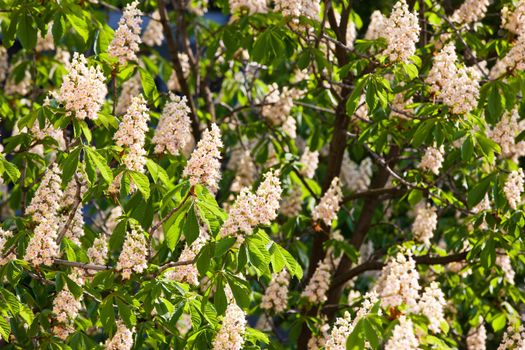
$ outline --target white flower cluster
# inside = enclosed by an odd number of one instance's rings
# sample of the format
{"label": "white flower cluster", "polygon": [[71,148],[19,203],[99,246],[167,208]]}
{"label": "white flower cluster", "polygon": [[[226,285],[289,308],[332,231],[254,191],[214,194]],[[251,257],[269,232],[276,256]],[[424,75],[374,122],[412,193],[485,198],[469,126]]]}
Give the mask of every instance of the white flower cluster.
{"label": "white flower cluster", "polygon": [[522,34],[525,30],[525,0],[520,0],[515,7],[516,8],[512,11],[506,6],[503,7],[501,13],[502,27],[508,30],[513,33],[518,35]]}
{"label": "white flower cluster", "polygon": [[399,324],[394,327],[392,336],[385,345],[385,350],[397,350],[401,349],[406,350],[419,350],[419,342],[417,338],[414,333],[414,326],[411,320],[403,315],[399,317]]}
{"label": "white flower cluster", "polygon": [[55,50],[54,39],[52,33],[53,22],[49,22],[51,23],[48,23],[48,28],[44,37],[43,38],[40,31],[37,32],[37,40],[35,48],[35,52],[50,51]]}
{"label": "white flower cluster", "polygon": [[134,97],[140,94],[142,88],[141,79],[139,74],[136,74],[122,84],[122,87],[115,111],[116,115],[121,115],[125,113],[132,103]]}
{"label": "white flower cluster", "polygon": [[50,168],[48,168],[36,193],[27,209],[27,214],[32,215],[33,221],[37,223],[33,236],[30,240],[25,255],[24,260],[34,265],[41,265],[39,264],[51,265],[54,259],[58,257],[59,253],[59,247],[57,243],[59,224],[57,211],[59,208],[63,195],[62,191],[60,187],[61,181],[60,177],[61,173],[57,165],[53,164]]}
{"label": "white flower cluster", "polygon": [[281,204],[280,211],[282,214],[288,217],[293,217],[297,216],[300,212],[302,208],[302,188],[298,185],[294,185],[289,191],[288,195],[284,198]]}
{"label": "white flower cluster", "polygon": [[217,192],[219,183],[221,177],[221,173],[220,169],[221,165],[220,161],[221,157],[220,149],[223,145],[221,138],[221,133],[219,127],[213,123],[210,129],[204,131],[201,139],[198,143],[196,148],[189,159],[183,172],[183,177],[189,177],[192,186],[199,184],[207,187],[210,192],[215,193]]}
{"label": "white flower cluster", "polygon": [[[190,73],[190,69],[189,56],[185,53],[178,53],[178,57],[181,64],[184,79],[187,79]],[[176,74],[175,70],[174,69],[167,84],[168,89],[172,91],[180,91],[181,89],[180,83]]]}
{"label": "white flower cluster", "polygon": [[275,312],[277,314],[282,312],[287,309],[288,299],[288,294],[289,282],[290,277],[288,271],[284,269],[278,273],[273,274],[269,285],[266,289],[261,302],[261,308],[267,310]]}
{"label": "white flower cluster", "polygon": [[243,188],[230,210],[229,215],[220,232],[221,237],[231,236],[236,236],[239,243],[243,241],[245,235],[251,234],[254,227],[258,225],[268,225],[277,217],[282,191],[278,171],[269,171],[264,175],[264,179],[257,189],[256,193],[252,193],[248,188]]}
{"label": "white flower cluster", "polygon": [[[195,286],[199,285],[198,272],[196,265],[193,263],[175,267],[167,272],[166,277],[169,279],[182,283],[187,283]],[[209,239],[209,236],[205,229],[201,227],[199,236],[190,246],[186,245],[179,258],[180,262],[190,261],[194,260],[197,255],[204,246]]]}
{"label": "white flower cluster", "polygon": [[519,115],[516,109],[511,112],[506,112],[503,116],[498,124],[492,129],[488,131],[487,136],[495,142],[499,144],[501,148],[501,155],[505,158],[511,158],[517,163],[518,158],[525,155],[525,141],[521,141],[516,144],[515,138],[521,131],[525,129],[525,121],[519,121]]}
{"label": "white flower cluster", "polygon": [[17,94],[23,96],[27,95],[31,91],[32,87],[32,79],[31,74],[29,69],[26,69],[22,78],[19,82],[16,81],[13,72],[17,65],[11,65],[9,69],[9,77],[8,77],[4,87],[4,92],[6,96],[12,96]]}
{"label": "white flower cluster", "polygon": [[4,81],[7,75],[9,66],[8,55],[7,49],[5,47],[1,46],[0,47],[0,83]]}
{"label": "white flower cluster", "polygon": [[521,350],[525,349],[525,329],[522,324],[517,331],[511,326],[509,326],[504,334],[502,341],[499,346],[497,350]]}
{"label": "white flower cluster", "polygon": [[300,171],[301,174],[307,178],[312,178],[315,174],[315,172],[318,166],[319,160],[319,151],[310,151],[309,147],[306,147],[301,157],[300,162],[303,166]]}
{"label": "white flower cluster", "polygon": [[145,156],[146,152],[144,148],[145,140],[145,134],[148,130],[149,112],[145,99],[141,94],[136,97],[134,97],[131,104],[119,125],[119,127],[113,138],[118,146],[126,148],[127,153],[124,157],[124,163],[127,169],[133,171],[144,172],[144,166],[146,162]]}
{"label": "white flower cluster", "polygon": [[466,343],[467,345],[467,350],[486,350],[486,343],[487,335],[485,326],[481,323],[477,328],[471,329],[467,335]]}
{"label": "white flower cluster", "polygon": [[294,23],[298,23],[298,17],[303,16],[309,19],[314,20],[318,19],[320,14],[320,5],[318,0],[275,0],[275,9],[277,12],[281,12],[283,16],[288,17],[293,17]]}
{"label": "white flower cluster", "polygon": [[436,208],[428,204],[421,202],[416,206],[416,217],[412,227],[413,236],[416,241],[424,243],[426,246],[430,246],[430,241],[437,226],[438,222],[438,217],[436,212]]}
{"label": "white flower cluster", "polygon": [[439,286],[436,282],[432,282],[429,287],[426,287],[418,303],[418,312],[427,317],[430,322],[428,327],[432,332],[437,333],[441,333],[441,324],[446,322],[444,315],[444,309],[446,305],[446,301],[443,293]]}
{"label": "white flower cluster", "polygon": [[504,274],[505,279],[509,282],[509,283],[514,284],[515,274],[515,272],[512,266],[510,258],[503,250],[497,250],[496,259],[495,264],[501,268]]}
{"label": "white flower cluster", "polygon": [[142,36],[142,41],[147,45],[152,47],[161,45],[164,39],[164,35],[162,23],[160,21],[160,15],[157,9],[151,14],[150,19],[145,31]]}
{"label": "white flower cluster", "polygon": [[521,202],[521,195],[524,190],[524,174],[522,168],[511,172],[508,176],[503,189],[505,195],[510,207],[515,210]]}
{"label": "white flower cluster", "polygon": [[414,55],[416,50],[416,43],[418,42],[420,30],[419,21],[417,14],[411,13],[405,0],[399,0],[394,6],[391,15],[386,21],[384,28],[381,33],[383,37],[387,40],[388,45],[384,53],[389,56],[390,60],[393,62],[402,62],[408,60],[410,56]]}
{"label": "white flower cluster", "polygon": [[68,330],[72,329],[72,324],[78,315],[81,305],[80,301],[76,299],[74,295],[70,292],[67,286],[63,286],[65,287],[58,293],[53,302],[53,313],[57,322],[62,324],[64,326],[54,329],[54,331],[60,331],[55,334],[60,337],[64,340],[69,334]]}
{"label": "white flower cluster", "polygon": [[239,13],[245,11],[251,15],[257,13],[264,13],[268,12],[266,0],[229,0],[229,6],[232,13]]}
{"label": "white flower cluster", "polygon": [[349,312],[345,310],[343,317],[337,317],[335,321],[334,325],[326,343],[325,348],[327,350],[346,350],[346,342],[348,337],[354,329],[354,325],[352,322],[351,316]]}
{"label": "white flower cluster", "polygon": [[143,13],[137,8],[140,2],[136,0],[126,6],[120,19],[118,28],[115,33],[114,39],[110,44],[108,48],[108,54],[113,57],[117,58],[120,64],[125,65],[128,61],[137,59],[136,52],[139,52],[139,45],[141,42],[140,34],[142,21],[141,17]]}
{"label": "white flower cluster", "polygon": [[418,167],[423,170],[432,172],[436,175],[438,175],[443,163],[444,159],[444,147],[443,144],[440,148],[430,147],[427,148],[423,157],[422,158],[420,163]]}
{"label": "white flower cluster", "polygon": [[457,66],[457,56],[454,44],[450,43],[445,46],[433,59],[433,65],[425,81],[430,85],[430,90],[438,99],[451,108],[452,113],[457,114],[468,114],[477,106],[479,94],[479,85],[480,73],[475,68],[471,67]]}
{"label": "white flower cluster", "polygon": [[331,282],[332,274],[332,258],[330,253],[327,253],[325,259],[318,262],[318,265],[308,284],[300,296],[307,299],[312,304],[317,304],[325,302],[327,299],[327,292],[329,288]]}
{"label": "white flower cluster", "polygon": [[130,330],[126,326],[121,320],[117,320],[117,330],[113,337],[106,340],[105,345],[105,350],[131,350],[133,346],[133,338],[134,328]]}
{"label": "white flower cluster", "polygon": [[97,114],[100,110],[108,92],[103,73],[100,67],[88,66],[87,61],[83,54],[75,52],[71,63],[66,66],[68,72],[64,77],[60,90],[57,96],[57,101],[64,104],[64,107],[67,111],[67,115],[73,115],[82,121],[86,118],[94,120],[97,119]]}
{"label": "white flower cluster", "polygon": [[213,350],[222,350],[226,349],[233,350],[242,350],[245,341],[244,336],[247,324],[245,312],[233,301],[228,304],[224,318],[222,322],[222,325],[213,342]]}
{"label": "white flower cluster", "polygon": [[342,200],[342,194],[340,182],[338,177],[335,177],[332,181],[330,186],[321,199],[318,205],[314,208],[312,214],[313,221],[322,220],[327,226],[331,226],[332,221],[337,217],[337,214],[340,208],[340,204]]}
{"label": "white flower cluster", "polygon": [[284,87],[281,93],[277,84],[273,83],[270,87],[270,93],[265,98],[263,102],[264,104],[261,113],[273,126],[282,126],[283,131],[289,135],[292,139],[296,137],[296,121],[290,113],[294,105],[294,99],[300,98],[301,92],[295,89],[289,89],[288,87]]}
{"label": "white flower cluster", "polygon": [[80,202],[75,211],[72,220],[66,229],[65,236],[76,244],[80,246],[80,239],[84,234],[84,224],[82,198],[87,190],[86,182],[84,175],[80,172],[78,172],[75,177],[68,184],[64,193],[63,199],[61,202],[61,209],[62,215],[60,227],[60,231],[64,228],[68,221],[70,213],[73,210],[77,200],[81,201]]}
{"label": "white flower cluster", "polygon": [[415,260],[413,260],[410,251],[406,257],[403,253],[398,252],[396,256],[389,259],[386,265],[382,270],[381,275],[373,290],[379,294],[381,301],[381,306],[385,308],[397,307],[403,304],[407,305],[409,311],[417,310],[417,301],[419,297],[419,292],[420,288],[419,281],[419,274],[416,268]]}
{"label": "white flower cluster", "polygon": [[450,19],[453,22],[464,24],[469,24],[478,22],[482,20],[485,16],[487,12],[488,7],[490,4],[490,0],[465,0],[461,6],[454,12]]}
{"label": "white flower cluster", "polygon": [[499,59],[490,71],[489,78],[494,80],[509,72],[515,71],[516,70],[520,71],[525,70],[525,57],[524,53],[525,49],[525,32],[520,34],[509,51],[506,56],[501,59]]}
{"label": "white flower cluster", "polygon": [[257,174],[257,170],[249,150],[245,150],[238,154],[238,158],[233,161],[233,157],[229,161],[228,165],[234,164],[235,170],[236,170],[235,177],[232,183],[230,190],[233,192],[240,192],[242,188],[251,186],[253,183]]}
{"label": "white flower cluster", "polygon": [[[93,242],[92,246],[87,250],[87,255],[91,264],[100,265],[106,265],[109,250],[108,249],[107,235],[103,234],[101,236],[96,238]],[[95,271],[88,271],[92,273]]]}
{"label": "white flower cluster", "polygon": [[375,10],[371,15],[369,25],[365,34],[365,39],[370,40],[375,40],[383,36],[383,32],[387,21],[388,20],[379,10]]}
{"label": "white flower cluster", "polygon": [[12,231],[7,230],[7,231],[3,230],[0,226],[0,267],[15,259],[16,255],[13,253],[11,253],[6,256],[3,256],[7,253],[6,251],[11,248],[9,248],[5,245],[10,238],[14,237]]}
{"label": "white flower cluster", "polygon": [[127,233],[117,264],[116,269],[118,271],[122,271],[122,279],[130,279],[132,271],[139,273],[143,272],[147,267],[147,262],[146,255],[148,250],[144,234],[139,227],[132,227],[131,231]]}
{"label": "white flower cluster", "polygon": [[187,104],[187,100],[185,96],[181,98],[169,92],[169,102],[165,105],[153,138],[151,143],[155,144],[155,153],[161,153],[166,152],[173,155],[178,155],[180,150],[182,150],[189,141],[191,137],[191,122],[189,116],[190,110]]}
{"label": "white flower cluster", "polygon": [[324,319],[322,324],[321,325],[318,329],[317,334],[311,336],[309,340],[308,339],[307,349],[310,350],[318,350],[324,348],[326,344],[327,339],[329,336],[329,331],[330,327],[328,323],[327,324],[326,319]]}
{"label": "white flower cluster", "polygon": [[359,165],[350,159],[345,151],[340,175],[343,186],[353,192],[359,192],[366,191],[370,185],[371,179],[373,173],[372,166],[372,160],[368,158],[363,159]]}

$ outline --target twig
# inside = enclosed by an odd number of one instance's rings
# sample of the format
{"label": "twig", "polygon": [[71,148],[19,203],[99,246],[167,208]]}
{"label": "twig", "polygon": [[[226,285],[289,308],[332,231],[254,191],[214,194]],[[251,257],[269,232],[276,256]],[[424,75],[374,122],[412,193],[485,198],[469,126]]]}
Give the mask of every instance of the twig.
{"label": "twig", "polygon": [[184,261],[170,262],[164,265],[160,266],[158,270],[158,274],[159,274],[165,270],[172,267],[188,265],[194,264],[197,261],[194,259],[192,260]]}
{"label": "twig", "polygon": [[193,187],[191,187],[187,194],[178,206],[174,208],[164,217],[156,224],[152,227],[149,233],[151,237],[155,231],[156,232],[159,228],[161,226],[175,213],[182,208],[182,207],[189,198],[189,197],[193,195]]}
{"label": "twig", "polygon": [[88,270],[95,270],[99,271],[108,270],[112,270],[113,268],[114,267],[104,265],[100,265],[85,263],[71,261],[60,259],[55,259],[53,264],[67,266],[85,269]]}

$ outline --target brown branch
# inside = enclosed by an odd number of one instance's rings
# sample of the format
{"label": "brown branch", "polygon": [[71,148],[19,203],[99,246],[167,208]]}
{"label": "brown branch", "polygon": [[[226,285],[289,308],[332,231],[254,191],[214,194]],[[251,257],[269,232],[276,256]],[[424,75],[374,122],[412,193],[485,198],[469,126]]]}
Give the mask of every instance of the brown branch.
{"label": "brown branch", "polygon": [[365,191],[359,192],[354,193],[344,197],[343,202],[344,203],[357,199],[371,197],[378,197],[385,194],[389,194],[394,195],[405,192],[404,190],[398,187],[386,187],[382,188],[378,188],[370,189]]}
{"label": "brown branch", "polygon": [[[367,261],[341,274],[335,276],[332,283],[333,286],[341,286],[353,278],[367,271],[377,270],[381,270],[385,264],[379,261]],[[454,262],[464,261],[470,251],[465,251],[460,253],[443,256],[438,256],[426,255],[414,257],[414,261],[419,265],[445,265]]]}
{"label": "brown branch", "polygon": [[156,232],[159,228],[161,226],[174,214],[179,210],[180,210],[185,203],[189,198],[189,197],[193,195],[194,191],[193,185],[186,195],[178,206],[174,208],[164,217],[156,224],[152,227],[149,233],[150,237],[152,236],[154,232]]}
{"label": "brown branch", "polygon": [[167,263],[164,265],[160,266],[158,270],[158,274],[169,268],[180,266],[189,265],[193,264],[197,261],[194,259],[193,260],[183,261],[171,262]]}
{"label": "brown branch", "polygon": [[61,259],[55,259],[53,264],[60,265],[74,267],[89,270],[95,270],[99,271],[108,270],[112,270],[113,268],[114,267],[103,265],[99,265],[86,263],[70,261]]}

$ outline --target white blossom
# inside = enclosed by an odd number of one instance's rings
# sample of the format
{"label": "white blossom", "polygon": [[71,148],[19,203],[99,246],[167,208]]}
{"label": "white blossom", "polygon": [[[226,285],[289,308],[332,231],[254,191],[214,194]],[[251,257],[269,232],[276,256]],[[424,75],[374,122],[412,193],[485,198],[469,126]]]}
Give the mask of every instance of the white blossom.
{"label": "white blossom", "polygon": [[115,334],[114,334],[112,338],[108,338],[105,344],[105,350],[131,350],[133,346],[133,334],[135,330],[134,328],[130,330],[126,326],[121,320],[117,320],[117,330]]}
{"label": "white blossom", "polygon": [[55,259],[59,254],[59,247],[57,243],[59,225],[57,212],[63,195],[60,185],[61,181],[60,177],[61,173],[57,165],[53,164],[46,172],[39,187],[26,211],[32,218],[37,225],[27,247],[24,259],[35,266],[40,264],[51,265]]}
{"label": "white blossom", "polygon": [[519,0],[513,11],[512,11],[506,6],[502,7],[501,18],[502,27],[506,29],[515,34],[522,35],[525,31],[525,26],[524,22],[525,16],[525,0]]}
{"label": "white blossom", "polygon": [[7,241],[13,237],[13,235],[12,231],[8,230],[3,230],[0,226],[0,267],[15,259],[16,257],[15,253],[10,253],[5,256],[4,256],[10,248],[10,247],[7,246]]}
{"label": "white blossom", "polygon": [[145,134],[148,130],[149,112],[145,99],[142,95],[133,98],[132,102],[125,115],[124,115],[117,131],[113,137],[117,146],[125,148],[126,152],[125,156],[123,157],[124,163],[127,169],[133,171],[144,172],[144,166],[146,162],[146,152],[144,148],[145,140]]}
{"label": "white blossom", "polygon": [[300,296],[307,299],[310,303],[315,304],[324,303],[327,299],[327,292],[329,288],[332,276],[332,257],[327,252],[327,256],[323,260],[319,261],[317,267],[304,290]]}
{"label": "white blossom", "polygon": [[332,181],[330,186],[321,199],[318,205],[313,209],[312,217],[314,221],[321,220],[328,226],[331,226],[331,222],[335,219],[340,208],[340,204],[342,200],[342,193],[339,178],[335,177]]}
{"label": "white blossom", "polygon": [[525,141],[521,141],[516,143],[515,139],[520,132],[525,129],[525,121],[519,121],[519,115],[517,109],[515,109],[511,112],[506,112],[502,117],[499,123],[492,129],[488,131],[487,135],[490,139],[499,144],[502,157],[506,158],[510,158],[517,162],[518,158],[525,155]]}
{"label": "white blossom", "polygon": [[125,7],[123,14],[119,21],[119,25],[115,33],[114,39],[110,44],[108,50],[109,55],[118,59],[119,63],[123,65],[127,63],[128,61],[137,59],[136,53],[139,51],[139,45],[141,42],[140,34],[142,21],[141,17],[143,13],[137,8],[140,2],[136,0]]}
{"label": "white blossom", "polygon": [[123,246],[116,268],[117,271],[122,271],[122,279],[130,279],[132,271],[139,273],[143,272],[147,267],[147,261],[146,257],[147,253],[147,246],[146,239],[143,232],[138,228],[132,228],[130,232],[127,233]]}
{"label": "white blossom", "polygon": [[365,34],[365,39],[370,40],[375,40],[383,36],[383,31],[385,30],[385,26],[388,19],[378,10],[375,10],[371,15],[369,25]]}
{"label": "white blossom", "polygon": [[475,328],[469,330],[466,341],[467,345],[467,350],[486,350],[486,340],[487,338],[486,329],[483,323]]}
{"label": "white blossom", "polygon": [[424,243],[426,246],[430,246],[430,241],[437,226],[438,222],[438,217],[436,212],[436,208],[428,204],[420,203],[416,208],[416,217],[414,222],[412,226],[412,230],[414,237],[416,241]]}
{"label": "white blossom", "polygon": [[525,349],[525,328],[521,325],[517,330],[510,326],[509,326],[504,334],[502,341],[499,346],[497,350],[521,350]]}
{"label": "white blossom", "polygon": [[220,163],[221,157],[220,149],[224,146],[221,140],[221,133],[219,128],[216,124],[212,124],[210,129],[204,131],[201,139],[198,143],[196,148],[193,152],[184,169],[183,174],[184,177],[189,177],[192,186],[200,184],[208,188],[210,192],[215,193],[218,189],[219,182],[221,177]]}
{"label": "white blossom", "polygon": [[290,189],[288,194],[283,200],[281,204],[280,211],[282,214],[288,217],[293,217],[297,216],[300,212],[302,208],[302,190],[299,185],[295,185]]}
{"label": "white blossom", "polygon": [[437,176],[444,160],[444,149],[443,144],[440,148],[430,147],[427,148],[423,157],[418,167],[421,169],[433,172]]}
{"label": "white blossom", "polygon": [[53,328],[53,333],[64,341],[68,335],[75,330],[72,326],[74,321],[78,315],[81,305],[80,301],[70,292],[67,286],[63,286],[65,287],[58,293],[53,301],[53,307],[52,311],[56,320],[60,325]]}
{"label": "white blossom", "polygon": [[288,299],[288,292],[289,282],[290,276],[286,269],[284,269],[278,273],[273,274],[269,285],[266,289],[261,302],[261,308],[266,310],[270,310],[276,313],[281,313],[287,309]]}
{"label": "white blossom", "polygon": [[319,160],[319,151],[312,151],[307,147],[306,147],[301,157],[300,162],[303,166],[300,171],[301,174],[307,178],[313,178],[313,177],[318,166]]}
{"label": "white blossom", "polygon": [[507,73],[512,72],[516,70],[521,71],[525,69],[525,31],[519,35],[517,39],[513,44],[511,48],[505,56],[497,61],[490,71],[489,78],[493,80],[499,78]]}
{"label": "white blossom", "polygon": [[433,59],[433,65],[425,81],[430,85],[430,90],[436,98],[451,108],[452,113],[457,114],[468,114],[477,106],[479,95],[479,85],[480,73],[475,68],[471,67],[457,66],[457,56],[454,44],[450,43],[445,46]]}
{"label": "white blossom", "polygon": [[511,172],[507,178],[503,190],[508,202],[510,207],[515,210],[521,201],[521,195],[524,190],[524,174],[522,168]]}
{"label": "white blossom", "polygon": [[441,333],[441,324],[446,322],[444,315],[444,309],[446,305],[446,301],[443,293],[439,286],[436,282],[432,282],[429,287],[425,288],[422,296],[418,303],[418,312],[422,314],[428,318],[430,322],[428,329],[435,333]]}
{"label": "white blossom", "polygon": [[213,350],[221,350],[225,349],[234,350],[242,350],[245,341],[244,336],[246,330],[247,322],[245,313],[234,301],[228,304],[224,318],[220,329],[213,342]]}
{"label": "white blossom", "polygon": [[280,183],[278,171],[269,171],[264,175],[264,179],[257,189],[256,193],[252,193],[248,188],[243,188],[231,208],[227,219],[221,228],[220,235],[224,237],[232,235],[237,237],[239,243],[243,241],[243,236],[251,234],[254,227],[261,224],[268,225],[277,217],[282,190]]}
{"label": "white blossom", "polygon": [[160,21],[160,15],[157,9],[151,15],[148,25],[145,31],[142,36],[142,41],[147,45],[152,47],[161,45],[164,39],[164,35],[162,23]]}
{"label": "white blossom", "polygon": [[7,75],[9,66],[9,62],[8,60],[9,58],[8,53],[6,48],[2,46],[0,46],[0,83],[4,81]]}
{"label": "white blossom", "polygon": [[229,6],[232,13],[237,13],[245,11],[250,14],[261,13],[267,13],[267,5],[266,0],[229,0]]}
{"label": "white blossom", "polygon": [[413,324],[411,320],[406,318],[407,317],[403,315],[399,317],[399,324],[394,327],[392,336],[385,345],[385,350],[415,350],[419,349],[419,342],[417,338],[414,333],[414,328]]}
{"label": "white blossom", "polygon": [[166,152],[173,155],[178,155],[179,153],[189,141],[191,133],[191,122],[189,116],[190,110],[187,104],[187,100],[185,96],[181,98],[169,92],[169,102],[165,105],[153,138],[151,143],[155,144],[155,153],[161,153]]}
{"label": "white blossom", "polygon": [[141,92],[142,88],[141,79],[139,74],[136,74],[122,84],[122,87],[115,111],[116,115],[121,115],[125,113],[132,103],[134,97],[138,96]]}
{"label": "white blossom", "polygon": [[419,281],[419,274],[416,268],[415,262],[409,252],[407,256],[400,252],[394,257],[390,257],[382,271],[381,275],[373,290],[379,294],[381,301],[381,306],[385,308],[397,307],[403,304],[407,305],[409,310],[417,310],[417,301],[419,297],[419,292],[420,288]]}
{"label": "white blossom", "polygon": [[372,167],[372,162],[370,158],[366,158],[362,160],[360,164],[358,164],[351,160],[345,151],[340,176],[343,186],[353,192],[362,192],[367,190],[370,184],[373,172]]}
{"label": "white blossom", "polygon": [[[179,282],[183,283],[187,283],[196,286],[200,283],[198,278],[199,274],[196,265],[193,263],[177,266],[167,272],[166,275],[167,278]],[[209,236],[205,229],[201,227],[200,234],[196,239],[190,246],[186,245],[179,258],[179,262],[184,262],[193,261],[197,255],[204,246],[209,239]]]}
{"label": "white blossom", "polygon": [[450,19],[453,22],[464,24],[469,24],[478,22],[482,20],[486,15],[487,9],[490,4],[490,0],[465,0],[461,6],[454,12]]}
{"label": "white blossom", "polygon": [[391,15],[386,21],[385,26],[381,34],[387,41],[388,45],[384,53],[389,56],[390,60],[402,62],[408,60],[410,56],[414,55],[416,50],[416,43],[418,42],[420,29],[419,22],[417,14],[411,13],[405,0],[399,0],[394,6]]}
{"label": "white blossom", "polygon": [[515,274],[515,272],[512,266],[510,258],[503,250],[497,250],[496,259],[496,265],[500,267],[502,269],[505,278],[509,283],[514,284]]}
{"label": "white blossom", "polygon": [[233,192],[239,192],[242,188],[251,186],[253,183],[257,174],[257,170],[249,150],[246,150],[239,153],[234,161],[233,156],[229,161],[228,165],[234,164],[234,169],[236,170],[235,177],[232,183],[230,190]]}

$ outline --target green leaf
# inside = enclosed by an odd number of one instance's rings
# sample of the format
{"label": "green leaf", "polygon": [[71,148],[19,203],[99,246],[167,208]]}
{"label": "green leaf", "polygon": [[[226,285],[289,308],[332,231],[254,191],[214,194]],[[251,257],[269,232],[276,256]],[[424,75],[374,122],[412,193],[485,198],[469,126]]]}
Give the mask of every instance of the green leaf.
{"label": "green leaf", "polygon": [[117,307],[119,312],[119,316],[129,329],[136,325],[136,317],[132,310],[132,308],[121,300],[118,296],[115,300],[116,300]]}
{"label": "green leaf", "polygon": [[79,160],[80,152],[82,148],[79,146],[69,153],[63,163],[62,170],[62,177],[63,183],[69,183],[76,171],[78,166]]}
{"label": "green leaf", "polygon": [[500,313],[491,321],[491,325],[493,329],[496,333],[503,329],[506,325],[506,316],[504,313]]}
{"label": "green leaf", "polygon": [[30,14],[23,14],[19,19],[17,35],[23,47],[28,50],[32,50],[35,47],[37,39],[37,29],[35,25],[35,21]]}
{"label": "green leaf", "polygon": [[157,106],[159,101],[158,100],[159,94],[154,80],[150,73],[145,69],[139,66],[139,69],[141,80],[142,87],[145,95],[149,102]]}
{"label": "green leaf", "polygon": [[478,204],[482,200],[489,189],[493,179],[493,175],[489,175],[479,182],[468,192],[467,199],[467,205],[471,208]]}
{"label": "green leaf", "polygon": [[474,153],[474,141],[473,137],[469,135],[470,136],[466,137],[464,142],[461,148],[461,156],[463,161],[469,161],[472,157]]}
{"label": "green leaf", "polygon": [[150,195],[150,185],[148,177],[144,174],[136,171],[130,171],[126,173],[129,174],[133,182],[137,187],[144,197],[146,199],[148,199]]}
{"label": "green leaf", "polygon": [[106,332],[110,333],[115,326],[115,314],[113,306],[113,297],[114,296],[110,295],[104,299],[99,308],[99,314],[101,323]]}
{"label": "green leaf", "polygon": [[221,239],[216,243],[215,248],[215,254],[214,252],[215,257],[221,257],[227,253],[230,248],[234,245],[237,240],[235,237],[226,237]]}
{"label": "green leaf", "polygon": [[191,206],[190,210],[187,212],[183,228],[183,232],[186,238],[187,242],[188,246],[189,245],[196,240],[200,233],[199,225],[197,219],[194,206]]}
{"label": "green leaf", "polygon": [[94,50],[97,55],[101,53],[106,52],[110,44],[114,37],[114,32],[112,28],[106,23],[104,22],[100,22],[101,28],[98,30],[94,46]]}
{"label": "green leaf", "polygon": [[0,316],[0,333],[6,342],[10,341],[9,340],[9,336],[11,332],[11,328],[9,323],[4,317]]}
{"label": "green leaf", "polygon": [[78,16],[78,14],[72,13],[67,13],[66,17],[68,21],[71,25],[74,30],[80,35],[84,42],[85,43],[88,41],[89,35],[90,30],[88,22],[85,18]]}
{"label": "green leaf", "polygon": [[358,321],[349,337],[347,338],[346,349],[349,350],[360,350],[365,348],[365,336],[363,327],[364,321],[363,319],[362,319]]}
{"label": "green leaf", "polygon": [[11,181],[14,183],[19,179],[21,174],[17,167],[8,161],[3,158],[0,158],[2,165],[3,169],[7,174]]}
{"label": "green leaf", "polygon": [[87,161],[92,163],[96,169],[98,169],[101,175],[104,179],[107,184],[109,184],[113,181],[113,177],[112,172],[108,165],[106,160],[97,150],[90,147],[84,147],[85,153],[86,151]]}

